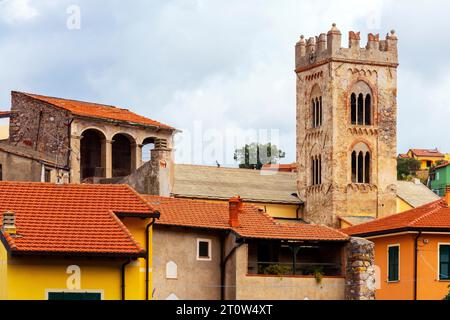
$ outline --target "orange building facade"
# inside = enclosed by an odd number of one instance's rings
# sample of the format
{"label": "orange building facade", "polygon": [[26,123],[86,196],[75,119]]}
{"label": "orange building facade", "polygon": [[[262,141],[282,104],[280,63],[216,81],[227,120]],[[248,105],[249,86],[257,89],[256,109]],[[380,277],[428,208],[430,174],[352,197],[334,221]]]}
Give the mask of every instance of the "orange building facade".
{"label": "orange building facade", "polygon": [[376,299],[381,300],[441,300],[449,293],[450,277],[449,265],[450,261],[450,208],[444,200],[438,201],[406,212],[342,230],[349,235],[367,238],[375,244],[375,264],[379,272],[376,294]]}

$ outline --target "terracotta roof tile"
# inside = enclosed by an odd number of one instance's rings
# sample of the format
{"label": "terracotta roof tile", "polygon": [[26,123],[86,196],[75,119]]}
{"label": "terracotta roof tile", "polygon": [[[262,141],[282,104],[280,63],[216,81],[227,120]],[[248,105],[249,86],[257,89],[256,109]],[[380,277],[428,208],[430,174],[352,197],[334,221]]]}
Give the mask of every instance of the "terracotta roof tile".
{"label": "terracotta roof tile", "polygon": [[444,157],[444,153],[443,155],[438,149],[411,149],[410,151],[417,156],[430,157]]}
{"label": "terracotta roof tile", "polygon": [[30,97],[50,104],[59,108],[67,110],[76,115],[81,116],[105,119],[109,119],[150,126],[154,126],[166,129],[174,129],[174,128],[151,119],[136,114],[126,109],[118,108],[113,106],[81,101],[44,96],[35,94],[22,93]]}
{"label": "terracotta roof tile", "polygon": [[393,215],[366,223],[344,229],[342,231],[350,235],[364,235],[383,234],[395,232],[401,230],[416,230],[425,229],[429,230],[436,229],[440,230],[447,229],[450,231],[450,209],[443,199],[439,200],[411,210],[401,213]]}
{"label": "terracotta roof tile", "polygon": [[223,230],[232,230],[242,237],[247,238],[298,240],[313,240],[344,241],[348,239],[346,235],[336,230],[322,225],[277,223],[270,216],[251,205],[244,204],[243,211],[239,216],[240,226],[232,229],[229,223],[229,208],[227,203],[213,203],[183,199],[158,197],[145,195],[144,198],[161,213],[161,218],[155,223],[158,225],[177,226]]}
{"label": "terracotta roof tile", "polygon": [[154,211],[152,207],[125,185],[60,185],[40,183],[14,182],[0,182],[0,213],[7,211],[15,211],[18,237],[14,237],[4,232],[0,233],[6,240],[12,252],[36,252],[70,254],[78,253],[83,254],[121,256],[139,256],[145,254],[143,250],[120,220],[115,214],[140,214],[144,216]]}

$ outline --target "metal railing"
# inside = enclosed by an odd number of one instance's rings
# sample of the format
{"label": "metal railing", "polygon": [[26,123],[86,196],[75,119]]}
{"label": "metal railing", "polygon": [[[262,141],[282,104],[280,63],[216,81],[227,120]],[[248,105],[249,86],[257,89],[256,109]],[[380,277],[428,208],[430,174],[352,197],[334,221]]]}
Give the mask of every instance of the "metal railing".
{"label": "metal railing", "polygon": [[255,261],[249,261],[248,274],[271,275],[286,275],[309,276],[321,275],[324,276],[342,276],[343,272],[341,263],[305,262],[296,262],[294,267],[294,263],[269,262]]}

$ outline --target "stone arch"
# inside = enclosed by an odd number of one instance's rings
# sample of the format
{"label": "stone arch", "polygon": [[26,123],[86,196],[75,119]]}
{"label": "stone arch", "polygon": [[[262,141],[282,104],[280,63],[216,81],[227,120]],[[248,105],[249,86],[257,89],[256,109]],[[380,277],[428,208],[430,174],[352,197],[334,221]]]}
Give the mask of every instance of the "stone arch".
{"label": "stone arch", "polygon": [[134,138],[130,134],[119,132],[114,135],[112,139],[112,177],[123,177],[129,175],[132,171],[136,169],[136,142]]}
{"label": "stone arch", "polygon": [[375,125],[377,121],[377,92],[375,87],[371,85],[367,78],[363,76],[359,76],[356,80],[351,83],[347,92],[347,106],[350,124],[355,125],[368,126]]}
{"label": "stone arch", "polygon": [[361,141],[356,141],[352,146],[350,150],[350,178],[352,183],[361,184],[370,184],[372,181],[372,174],[373,168],[372,153],[369,145]]}
{"label": "stone arch", "polygon": [[149,161],[151,158],[151,150],[154,149],[155,145],[155,140],[156,142],[157,137],[148,137],[144,138],[140,144],[140,145],[142,149],[142,157],[141,162],[143,163]]}
{"label": "stone arch", "polygon": [[96,128],[87,128],[82,131],[80,145],[80,169],[81,181],[89,178],[100,177],[105,177],[106,157],[106,135],[100,130]]}
{"label": "stone arch", "polygon": [[319,85],[318,84],[314,84],[311,90],[310,99],[310,111],[311,127],[314,128],[322,126],[323,120],[323,100],[322,91]]}

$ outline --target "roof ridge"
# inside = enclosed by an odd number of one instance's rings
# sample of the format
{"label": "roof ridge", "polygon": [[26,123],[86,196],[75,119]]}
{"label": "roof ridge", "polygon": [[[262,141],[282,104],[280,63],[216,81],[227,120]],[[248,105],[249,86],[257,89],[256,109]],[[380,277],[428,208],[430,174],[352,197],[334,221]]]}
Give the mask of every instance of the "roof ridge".
{"label": "roof ridge", "polygon": [[132,112],[128,109],[119,107],[113,105],[87,101],[74,99],[63,98],[52,96],[43,95],[39,94],[17,91],[15,92],[21,93],[35,99],[48,103],[57,107],[55,104],[47,101],[42,100],[41,98],[47,98],[61,100],[66,101],[77,102],[87,104],[91,104],[105,107],[109,107],[121,110],[124,110]]}
{"label": "roof ridge", "polygon": [[434,214],[441,209],[445,207],[446,206],[442,206],[444,200],[441,199],[431,204],[437,204],[438,206],[418,217],[409,223],[408,224],[409,226],[413,226],[414,225],[418,222]]}
{"label": "roof ridge", "polygon": [[122,184],[125,186],[134,194],[138,197],[138,199],[144,203],[145,205],[149,206],[151,211],[158,211],[147,201],[133,188],[130,185],[126,184]]}
{"label": "roof ridge", "polygon": [[[268,170],[263,170],[253,169],[234,167],[222,167],[224,166],[219,167],[212,165],[201,165],[193,164],[177,163],[176,166],[184,166],[195,167],[208,168],[220,170],[239,170],[243,172],[252,172],[259,173],[263,171],[266,172],[272,172],[274,171]],[[297,174],[294,172],[289,172],[277,171],[277,174],[283,174],[290,175]],[[267,174],[269,176],[274,174]]]}

